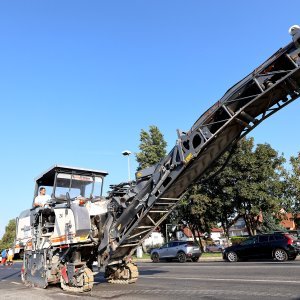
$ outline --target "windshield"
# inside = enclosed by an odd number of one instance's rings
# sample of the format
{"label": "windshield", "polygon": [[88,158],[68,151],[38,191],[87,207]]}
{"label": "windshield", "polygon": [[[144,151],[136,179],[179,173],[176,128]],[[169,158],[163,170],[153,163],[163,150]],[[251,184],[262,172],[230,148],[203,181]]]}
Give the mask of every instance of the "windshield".
{"label": "windshield", "polygon": [[82,175],[70,174],[58,173],[56,180],[55,192],[54,196],[58,199],[62,199],[66,200],[66,194],[69,193],[71,199],[75,199],[77,197],[96,198],[101,196],[102,186],[102,178],[100,177],[88,176]]}

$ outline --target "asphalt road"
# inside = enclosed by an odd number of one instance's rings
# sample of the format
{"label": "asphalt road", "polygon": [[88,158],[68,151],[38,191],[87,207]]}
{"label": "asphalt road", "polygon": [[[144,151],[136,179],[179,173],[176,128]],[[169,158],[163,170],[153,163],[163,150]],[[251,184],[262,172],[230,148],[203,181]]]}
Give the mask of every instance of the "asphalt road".
{"label": "asphalt road", "polygon": [[[140,274],[139,280],[135,284],[127,285],[116,285],[106,283],[101,272],[95,276],[95,284],[92,292],[84,294],[87,299],[154,299],[232,299],[273,299],[300,299],[300,260],[278,263],[271,261],[229,263],[225,262],[205,262],[180,264],[175,262],[171,263],[160,263],[156,264],[148,262],[138,263]],[[21,283],[19,273],[21,264],[17,263],[11,267],[0,266],[0,299],[70,299],[81,298],[83,294],[67,294],[57,286],[50,286],[46,289],[32,288],[26,287]]]}

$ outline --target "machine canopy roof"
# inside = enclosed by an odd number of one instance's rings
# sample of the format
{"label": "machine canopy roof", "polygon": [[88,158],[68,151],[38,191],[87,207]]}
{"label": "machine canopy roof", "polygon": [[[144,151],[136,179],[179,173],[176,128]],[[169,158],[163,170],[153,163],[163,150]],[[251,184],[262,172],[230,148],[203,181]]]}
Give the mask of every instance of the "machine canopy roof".
{"label": "machine canopy roof", "polygon": [[109,174],[108,173],[104,171],[97,170],[91,169],[86,169],[74,167],[58,165],[54,165],[49,169],[36,178],[35,180],[38,185],[52,186],[54,185],[55,173],[60,172],[68,174],[72,174],[90,176],[97,176],[104,177]]}

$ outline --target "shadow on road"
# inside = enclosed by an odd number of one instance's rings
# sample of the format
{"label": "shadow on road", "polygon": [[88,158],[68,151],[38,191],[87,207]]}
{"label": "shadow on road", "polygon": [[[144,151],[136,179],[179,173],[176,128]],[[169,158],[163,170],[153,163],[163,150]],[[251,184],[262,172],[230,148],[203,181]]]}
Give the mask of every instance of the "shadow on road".
{"label": "shadow on road", "polygon": [[5,280],[11,277],[13,277],[18,274],[20,274],[20,270],[16,271],[12,273],[9,274],[9,275],[2,277],[0,277],[0,281]]}
{"label": "shadow on road", "polygon": [[139,273],[141,275],[150,275],[148,276],[152,275],[157,274],[167,273],[167,271],[159,270],[156,269],[142,270],[140,268]]}

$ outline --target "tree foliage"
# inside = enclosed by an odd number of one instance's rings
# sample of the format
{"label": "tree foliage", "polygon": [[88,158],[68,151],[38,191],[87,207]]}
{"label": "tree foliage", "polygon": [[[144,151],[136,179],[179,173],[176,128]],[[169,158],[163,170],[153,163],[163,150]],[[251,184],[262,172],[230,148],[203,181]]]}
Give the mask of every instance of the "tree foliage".
{"label": "tree foliage", "polygon": [[[209,229],[204,227],[212,225],[220,222],[228,236],[228,230],[231,225],[234,216],[239,215],[243,217],[250,235],[254,235],[261,225],[261,212],[270,213],[270,212],[279,211],[282,205],[282,197],[284,193],[284,184],[281,180],[284,160],[284,158],[280,155],[268,144],[260,144],[255,147],[253,138],[241,140],[231,154],[229,163],[224,167],[225,161],[227,161],[229,153],[224,154],[216,163],[215,166],[202,177],[195,188],[194,186],[188,196],[192,201],[188,204],[192,207],[186,211],[186,202],[183,202],[178,209],[180,213],[191,213],[184,218],[196,222],[200,222],[202,232]],[[218,172],[223,165],[222,171]]]}
{"label": "tree foliage", "polygon": [[262,214],[263,220],[262,218],[262,223],[260,229],[261,232],[266,233],[271,233],[275,231],[285,231],[286,229],[281,225],[280,224],[280,220],[277,216],[276,218],[276,214],[268,212],[269,213],[263,212]]}
{"label": "tree foliage", "polygon": [[281,156],[268,144],[259,144],[254,150],[254,143],[253,138],[247,140],[243,139],[237,148],[231,163],[227,168],[227,174],[223,174],[230,180],[232,180],[232,187],[224,192],[229,192],[234,200],[236,210],[238,214],[244,217],[249,234],[253,235],[260,226],[261,220],[258,216],[263,212],[276,212],[280,210],[281,206],[281,201],[284,191],[283,184],[281,180],[283,165],[285,159]]}
{"label": "tree foliage", "polygon": [[0,250],[6,249],[12,247],[13,245],[16,233],[16,223],[15,219],[11,219],[5,229],[5,232],[1,240],[0,241]]}
{"label": "tree foliage", "polygon": [[167,144],[164,139],[163,135],[157,127],[153,125],[151,125],[148,132],[142,129],[140,135],[140,143],[139,148],[141,151],[136,154],[136,159],[139,165],[138,170],[146,168],[156,164],[163,158],[166,156],[166,150]]}
{"label": "tree foliage", "polygon": [[[175,215],[178,223],[183,223],[189,227],[195,239],[195,242],[197,242],[196,237],[200,237],[201,233],[208,232],[209,234],[211,229],[215,224],[216,219],[213,213],[214,209],[213,208],[214,204],[208,196],[199,192],[199,186],[195,184],[188,192],[184,198],[181,202],[177,210],[171,215]],[[200,239],[199,244],[203,252],[203,246]]]}
{"label": "tree foliage", "polygon": [[285,176],[286,186],[287,186],[285,195],[287,200],[285,203],[285,207],[286,211],[292,212],[295,215],[299,213],[300,211],[300,154],[299,152],[298,156],[292,156],[290,159],[291,170],[285,172]]}

